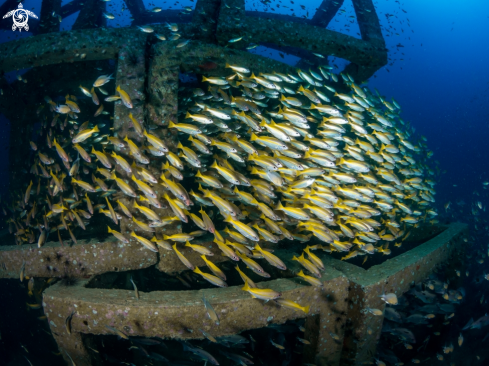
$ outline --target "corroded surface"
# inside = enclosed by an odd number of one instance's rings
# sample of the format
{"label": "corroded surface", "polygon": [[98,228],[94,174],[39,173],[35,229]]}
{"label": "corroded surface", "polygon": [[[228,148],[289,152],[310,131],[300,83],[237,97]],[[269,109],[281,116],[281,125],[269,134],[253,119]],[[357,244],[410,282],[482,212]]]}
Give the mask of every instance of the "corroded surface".
{"label": "corroded surface", "polygon": [[[244,0],[229,0],[222,4],[219,19],[217,33],[218,42],[222,45],[228,45],[229,40],[245,35],[256,43],[267,43],[279,46],[294,47],[311,52],[339,57],[352,62],[347,67],[349,73],[357,80],[366,80],[376,71],[387,63],[387,53],[381,33],[377,16],[373,17],[363,15],[361,29],[363,39],[360,39],[320,27],[295,22],[269,18],[261,19],[246,16]],[[373,3],[369,0],[362,0],[361,5],[373,10]],[[244,47],[246,43],[238,43],[235,47]]]}
{"label": "corroded surface", "polygon": [[105,59],[116,58],[118,52],[124,43],[138,37],[141,32],[134,28],[125,28],[117,29],[112,28],[108,29],[88,29],[65,32],[61,32],[45,34],[4,43],[0,45],[0,70],[4,72],[31,67],[47,65],[64,62],[73,62],[87,60],[101,60]]}
{"label": "corroded surface", "polygon": [[145,138],[138,136],[132,128],[130,134],[129,129],[133,126],[128,114],[132,113],[135,119],[142,123],[144,115],[144,108],[145,98],[144,89],[146,77],[146,66],[145,43],[146,37],[140,32],[125,43],[118,54],[117,69],[115,79],[115,89],[118,85],[130,96],[133,106],[132,110],[123,105],[121,101],[116,102],[114,106],[114,135],[122,139],[127,136],[133,140],[140,142]]}
{"label": "corroded surface", "polygon": [[157,260],[156,253],[149,251],[136,242],[125,244],[111,239],[101,243],[94,240],[88,242],[80,240],[76,245],[61,247],[59,243],[49,242],[39,249],[37,245],[5,246],[0,247],[0,278],[19,278],[21,266],[25,260],[25,275],[32,277],[62,277],[68,275],[75,277],[83,277],[113,271],[125,271],[145,268],[155,264]]}
{"label": "corroded surface", "polygon": [[[106,324],[124,331],[129,335],[134,336],[185,339],[198,339],[204,337],[198,332],[188,332],[200,327],[214,336],[231,335],[247,330],[264,327],[271,323],[281,324],[288,320],[305,317],[302,312],[280,307],[273,302],[266,303],[253,298],[239,287],[234,287],[193,291],[140,292],[140,300],[136,299],[133,291],[121,290],[90,289],[85,287],[88,281],[82,281],[77,286],[67,287],[56,284],[45,291],[43,297],[43,305],[52,331],[58,334],[57,340],[59,345],[71,355],[78,366],[90,365],[88,352],[78,342],[79,333],[92,334],[109,334]],[[264,283],[266,287],[281,292],[284,298],[311,305],[310,316],[319,315],[320,328],[316,343],[311,342],[315,349],[306,351],[306,355],[315,355],[316,360],[312,359],[305,362],[315,362],[319,365],[338,365],[342,344],[337,344],[326,338],[325,331],[340,313],[346,311],[346,304],[343,300],[347,295],[348,281],[337,271],[330,269],[323,275],[324,289],[302,284],[300,279],[280,279]],[[207,316],[202,301],[203,294],[208,299],[220,317],[220,325],[216,326]],[[67,334],[64,324],[65,318],[74,311],[72,322],[72,335]],[[69,339],[75,335],[74,340]]]}
{"label": "corroded surface", "polygon": [[[456,223],[450,225],[446,230],[432,239],[403,254],[388,260],[367,270],[347,263],[332,259],[327,260],[327,264],[341,271],[350,281],[351,289],[348,299],[350,306],[347,315],[351,336],[345,338],[345,346],[342,357],[346,364],[359,364],[370,359],[372,352],[375,353],[376,344],[382,328],[383,316],[374,316],[366,311],[366,307],[384,310],[385,304],[379,297],[384,293],[394,293],[399,297],[409,290],[413,284],[424,280],[433,272],[436,267],[448,262],[451,255],[462,247],[463,243],[462,237],[467,228],[465,224]],[[366,334],[368,329],[372,331],[371,335]]]}

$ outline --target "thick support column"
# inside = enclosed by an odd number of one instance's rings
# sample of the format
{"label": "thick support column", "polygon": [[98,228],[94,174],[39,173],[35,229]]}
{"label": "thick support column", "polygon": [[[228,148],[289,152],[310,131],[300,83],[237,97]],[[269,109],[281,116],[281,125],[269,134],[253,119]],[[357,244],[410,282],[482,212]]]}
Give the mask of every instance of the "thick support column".
{"label": "thick support column", "polygon": [[148,122],[161,126],[167,126],[170,121],[177,121],[178,103],[178,95],[179,71],[180,61],[176,54],[172,52],[172,47],[162,44],[155,47],[154,53],[156,56],[150,61],[149,80],[148,88],[149,95]]}
{"label": "thick support column", "polygon": [[[54,32],[59,32],[60,28],[60,24],[58,16],[61,10],[61,0],[42,0],[40,19],[39,34]],[[53,13],[55,14],[53,17]]]}
{"label": "thick support column", "polygon": [[141,23],[142,17],[142,16],[146,11],[145,6],[142,0],[124,0],[125,3],[131,14],[133,18],[132,25],[143,24]]}
{"label": "thick support column", "polygon": [[193,11],[192,24],[194,32],[199,40],[205,41],[211,43],[216,43],[216,35],[217,23],[219,15],[219,11],[221,4],[221,0],[198,0],[196,4],[195,10]]}
{"label": "thick support column", "polygon": [[86,0],[72,28],[73,30],[93,28],[97,28],[102,27],[106,25],[106,20],[102,14],[106,9],[105,2],[98,0]]}
{"label": "thick support column", "polygon": [[144,109],[146,101],[145,89],[146,77],[146,40],[147,36],[144,33],[140,32],[127,41],[125,45],[119,51],[117,66],[117,71],[115,77],[115,87],[119,86],[128,94],[132,101],[133,107],[132,109],[127,108],[121,101],[116,102],[114,106],[114,134],[122,139],[127,136],[132,139],[141,142],[145,139],[137,135],[133,127],[129,114],[131,113],[133,117],[144,126]]}
{"label": "thick support column", "polygon": [[320,27],[291,21],[285,21],[277,19],[259,19],[252,17],[247,17],[244,8],[244,0],[229,0],[221,8],[217,32],[218,43],[231,47],[243,47],[245,44],[229,46],[228,40],[237,37],[244,36],[260,44],[270,43],[280,47],[288,47],[299,48],[305,51],[321,54],[325,56],[331,55],[345,59],[351,62],[347,70],[358,80],[363,80],[369,77],[387,62],[386,49],[369,41],[374,38],[375,30],[375,24],[365,28],[370,32],[371,36],[368,40],[360,39]]}

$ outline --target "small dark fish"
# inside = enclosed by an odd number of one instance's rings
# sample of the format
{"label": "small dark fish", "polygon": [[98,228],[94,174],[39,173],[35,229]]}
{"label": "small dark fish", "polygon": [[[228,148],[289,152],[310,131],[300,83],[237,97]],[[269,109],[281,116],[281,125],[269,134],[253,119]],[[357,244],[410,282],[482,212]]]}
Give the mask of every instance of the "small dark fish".
{"label": "small dark fish", "polygon": [[162,361],[168,363],[169,363],[169,360],[164,357],[163,356],[159,354],[154,352],[150,352],[149,355],[149,357],[157,361]]}
{"label": "small dark fish", "polygon": [[65,352],[71,361],[73,366],[77,366],[76,365],[71,357],[65,349]]}
{"label": "small dark fish", "polygon": [[107,325],[106,324],[106,328],[113,333],[124,339],[128,340],[129,338],[126,334],[122,332],[117,329]]}
{"label": "small dark fish", "polygon": [[130,278],[131,283],[132,282],[134,289],[136,298],[139,300],[140,298],[138,290],[136,285],[132,278],[132,275]]}
{"label": "small dark fish", "polygon": [[69,334],[71,335],[71,322],[72,318],[75,313],[75,311],[74,311],[66,318],[65,322],[65,326],[68,333]]}
{"label": "small dark fish", "polygon": [[72,240],[74,244],[77,244],[77,242],[76,238],[68,226],[68,230]]}
{"label": "small dark fish", "polygon": [[21,267],[20,274],[20,281],[22,282],[24,280],[25,272],[25,266],[26,262],[24,260],[23,263]]}
{"label": "small dark fish", "polygon": [[221,324],[218,316],[211,304],[205,298],[205,296],[203,296],[203,302],[208,314],[209,318],[217,325]]}
{"label": "small dark fish", "polygon": [[209,362],[214,365],[219,365],[219,362],[209,353],[199,348],[195,348],[188,345],[184,343],[183,346],[183,350],[186,352],[190,352],[196,355],[202,359]]}
{"label": "small dark fish", "polygon": [[201,329],[198,330],[204,335],[205,339],[206,338],[212,342],[215,343],[217,343],[217,341],[213,336]]}
{"label": "small dark fish", "polygon": [[163,344],[165,343],[160,342],[160,341],[148,338],[143,338],[131,337],[130,340],[134,343],[151,346],[154,345],[162,345],[166,347],[167,346]]}
{"label": "small dark fish", "polygon": [[217,339],[220,344],[222,344],[227,347],[232,347],[241,344],[245,344],[250,343],[248,339],[242,336],[238,335],[228,335],[230,336],[226,336],[218,337]]}

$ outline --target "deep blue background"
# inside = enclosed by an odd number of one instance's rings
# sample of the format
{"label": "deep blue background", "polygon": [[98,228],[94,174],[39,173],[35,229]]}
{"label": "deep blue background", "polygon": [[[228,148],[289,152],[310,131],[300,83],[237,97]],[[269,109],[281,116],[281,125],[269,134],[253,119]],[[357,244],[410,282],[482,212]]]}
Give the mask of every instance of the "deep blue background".
{"label": "deep blue background", "polygon": [[[475,190],[482,191],[482,181],[489,181],[488,162],[489,126],[489,0],[411,0],[403,2],[391,0],[374,1],[389,51],[389,65],[379,70],[369,82],[370,87],[376,88],[385,96],[395,98],[402,106],[404,119],[411,122],[419,134],[427,136],[429,146],[435,153],[433,158],[440,161],[441,169],[446,171],[438,184],[438,201],[442,204],[450,200],[466,199]],[[247,10],[272,11],[311,17],[320,1],[295,1],[285,0],[280,2],[274,1],[266,5],[257,1],[246,2]],[[344,4],[328,28],[359,37],[358,26],[355,19],[351,0],[345,0]],[[4,195],[7,182],[7,151],[4,146],[8,141],[8,122],[0,117],[0,170],[1,182],[0,193]],[[121,0],[114,0],[107,3],[107,11],[117,16],[107,24],[114,27],[129,25],[129,12]],[[144,0],[148,9],[158,6],[176,9],[186,6],[195,7],[195,2],[156,1]],[[0,31],[0,43],[29,34],[24,32]],[[23,6],[40,15],[40,0],[26,0]],[[252,51],[282,60],[276,51],[270,51],[261,47]],[[69,29],[78,14],[74,14],[61,23],[62,29]],[[286,56],[285,61],[294,64],[298,58]],[[334,60],[335,65],[343,66],[342,60]],[[0,19],[4,23],[12,19]],[[11,73],[10,78],[15,78],[15,73]]]}

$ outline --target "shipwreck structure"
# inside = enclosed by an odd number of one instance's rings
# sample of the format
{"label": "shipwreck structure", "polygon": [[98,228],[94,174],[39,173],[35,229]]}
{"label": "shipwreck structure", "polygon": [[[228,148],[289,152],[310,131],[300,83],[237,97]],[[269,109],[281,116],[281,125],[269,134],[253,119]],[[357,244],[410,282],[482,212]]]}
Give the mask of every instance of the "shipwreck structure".
{"label": "shipwreck structure", "polygon": [[[15,186],[22,178],[22,167],[28,153],[28,126],[36,120],[34,104],[38,103],[29,86],[52,83],[51,87],[69,86],[71,64],[88,64],[103,60],[115,60],[115,83],[133,91],[138,95],[131,114],[165,130],[163,121],[175,119],[178,109],[179,74],[188,72],[208,76],[223,76],[225,63],[244,65],[261,72],[292,72],[295,67],[245,51],[245,43],[228,43],[231,38],[243,37],[257,44],[298,56],[301,64],[313,65],[320,60],[313,53],[346,59],[350,62],[345,69],[355,80],[366,80],[387,62],[387,52],[376,12],[372,0],[352,0],[361,34],[361,39],[325,29],[343,4],[342,0],[324,0],[311,19],[246,10],[244,0],[197,0],[193,12],[182,14],[181,10],[164,10],[159,13],[148,12],[141,0],[124,0],[133,18],[131,28],[106,28],[104,14],[106,3],[98,0],[74,0],[61,7],[61,0],[43,0],[39,21],[32,20],[30,27],[34,35],[0,45],[0,71],[4,73],[20,69],[31,69],[24,75],[30,84],[0,82],[4,94],[0,99],[0,110],[11,122],[10,169],[10,185]],[[33,277],[60,277],[67,274],[81,279],[76,285],[68,287],[55,284],[43,292],[42,304],[54,337],[66,362],[84,366],[104,364],[91,345],[91,336],[109,333],[106,324],[124,330],[131,336],[189,339],[203,338],[201,333],[188,331],[194,328],[196,319],[206,319],[202,296],[209,300],[222,318],[218,327],[209,320],[203,320],[202,328],[216,337],[281,323],[304,315],[292,310],[264,304],[253,299],[238,286],[226,288],[182,291],[141,291],[138,300],[133,291],[111,288],[120,273],[154,267],[163,273],[174,274],[187,270],[173,252],[159,248],[159,254],[149,251],[134,243],[124,244],[111,239],[99,240],[95,236],[63,248],[59,242],[48,242],[41,249],[34,245],[0,246],[0,278],[17,278],[24,261],[26,275]],[[384,305],[378,296],[384,291],[402,295],[414,283],[422,280],[461,248],[465,225],[453,224],[447,227],[418,229],[416,240],[422,244],[407,252],[368,269],[322,256],[327,268],[322,277],[323,288],[309,286],[295,276],[299,264],[288,261],[286,273],[269,285],[290,297],[312,305],[305,322],[306,337],[311,342],[304,347],[303,362],[321,365],[343,365],[360,364],[369,359],[381,330],[383,317],[365,313],[367,307],[383,309]],[[151,24],[157,33],[168,34],[164,22],[178,23],[182,38],[193,40],[187,47],[177,48],[170,42],[160,42],[151,34],[141,32],[136,26]],[[128,109],[115,104],[113,118],[115,132],[128,129]],[[71,31],[59,32],[61,26],[52,13],[65,17],[79,11]],[[53,258],[61,252],[66,264],[62,268],[46,263],[46,257]],[[198,255],[189,249],[182,253],[197,265],[204,264]],[[7,0],[0,8],[2,14],[16,7],[17,1]],[[166,235],[182,231],[179,225],[158,229]],[[64,327],[65,318],[74,312],[70,334]],[[199,66],[211,59],[218,67],[207,71]],[[122,219],[121,231],[130,232],[133,223]],[[291,258],[295,252],[277,247],[276,252],[284,251],[282,258]],[[90,78],[93,67],[83,71]],[[225,257],[215,256],[213,261],[224,261]],[[373,329],[374,334],[367,336],[367,328]],[[334,332],[338,339],[332,339],[329,332]],[[10,28],[4,21],[2,28]]]}

